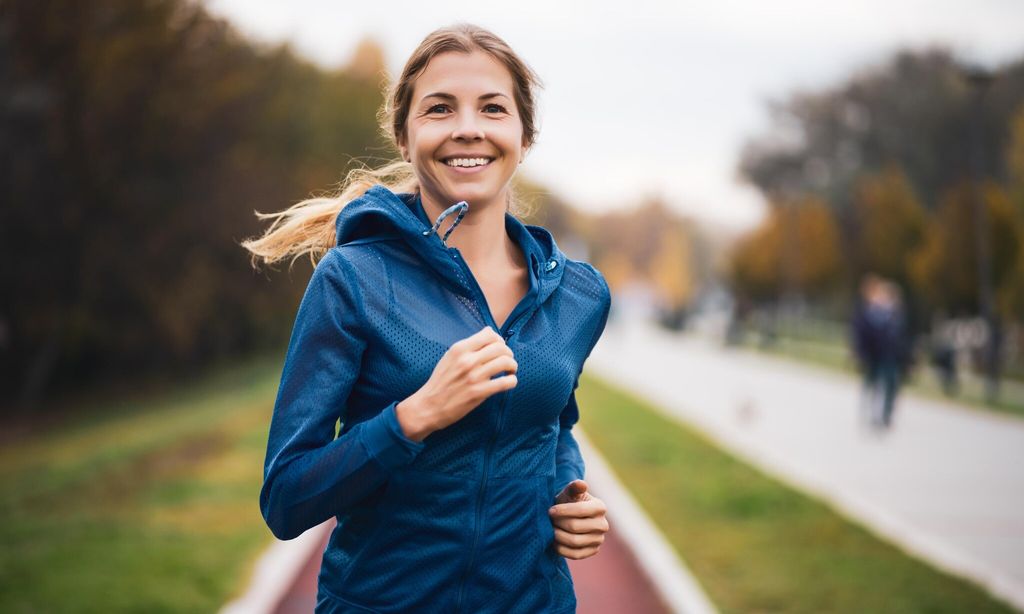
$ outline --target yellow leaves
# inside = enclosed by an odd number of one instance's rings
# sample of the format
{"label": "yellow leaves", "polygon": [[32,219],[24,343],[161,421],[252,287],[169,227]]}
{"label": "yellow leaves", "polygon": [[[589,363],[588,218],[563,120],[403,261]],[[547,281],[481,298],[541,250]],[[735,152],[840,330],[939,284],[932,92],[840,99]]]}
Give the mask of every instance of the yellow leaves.
{"label": "yellow leaves", "polygon": [[695,282],[692,271],[690,238],[682,228],[675,227],[668,230],[660,236],[660,244],[652,260],[650,267],[650,276],[670,308],[678,308],[686,305],[693,299]]}
{"label": "yellow leaves", "polygon": [[[977,312],[980,281],[978,275],[977,219],[972,186],[964,181],[945,192],[935,213],[927,226],[927,236],[923,246],[910,257],[911,282],[935,305],[956,312]],[[1015,303],[1014,296],[1023,291],[1014,286],[1023,279],[1019,272],[1021,253],[1020,241],[1024,233],[1024,224],[1004,189],[990,182],[982,185],[978,195],[985,209],[987,220],[987,232],[984,238],[989,254],[990,272],[993,288],[1003,309],[1010,309]],[[1012,315],[1012,311],[1005,311],[1006,315]]]}
{"label": "yellow leaves", "polygon": [[811,197],[775,203],[765,222],[737,244],[732,256],[732,275],[734,283],[753,298],[762,300],[774,297],[786,286],[810,294],[819,294],[831,288],[840,278],[843,271],[838,228],[831,211],[822,200]]}
{"label": "yellow leaves", "polygon": [[634,268],[628,257],[625,253],[618,251],[611,251],[597,260],[595,266],[602,272],[610,288],[613,293],[620,291],[634,276]]}
{"label": "yellow leaves", "polygon": [[[973,313],[979,310],[978,220],[971,183],[963,181],[944,191],[935,210],[930,214],[920,202],[903,170],[893,165],[878,173],[864,176],[856,184],[852,202],[857,231],[851,243],[859,270],[873,272],[915,289],[928,305],[952,312]],[[842,277],[846,264],[841,257],[838,227],[831,210],[822,200],[807,198],[775,203],[767,220],[737,245],[732,254],[732,278],[737,287],[755,300],[771,300],[789,287],[810,295],[821,294]],[[1011,192],[989,181],[977,190],[988,220],[983,243],[989,253],[990,273],[997,309],[1010,318],[1024,310],[1024,210],[1012,200]],[[1021,153],[1024,157],[1024,111],[1018,125]]]}
{"label": "yellow leaves", "polygon": [[862,178],[857,184],[854,206],[858,227],[858,251],[865,269],[904,283],[908,278],[907,267],[908,254],[918,248],[924,240],[927,219],[925,211],[902,170],[894,165],[880,173]]}
{"label": "yellow leaves", "polygon": [[[1010,124],[1011,141],[1006,154],[1007,165],[1011,182],[1018,195],[1024,197],[1024,105],[1021,105],[1013,117]],[[1018,202],[1018,206],[1024,208],[1024,202]]]}
{"label": "yellow leaves", "polygon": [[592,242],[595,246],[594,264],[603,273],[614,293],[631,282],[650,283],[662,302],[662,306],[671,310],[685,308],[695,295],[701,274],[700,268],[694,258],[694,237],[692,227],[658,198],[649,198],[637,209],[608,213],[598,218],[593,230]]}

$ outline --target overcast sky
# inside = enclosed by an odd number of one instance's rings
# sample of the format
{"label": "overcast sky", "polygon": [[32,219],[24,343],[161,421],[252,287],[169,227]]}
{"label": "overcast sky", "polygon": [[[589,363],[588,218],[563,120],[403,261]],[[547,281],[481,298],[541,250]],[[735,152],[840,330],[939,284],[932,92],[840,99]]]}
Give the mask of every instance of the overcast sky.
{"label": "overcast sky", "polygon": [[370,35],[385,47],[390,72],[397,74],[416,45],[434,28],[465,20],[491,29],[509,43],[541,76],[539,140],[522,169],[576,206],[601,210],[634,206],[644,194],[661,194],[682,212],[718,224],[740,228],[756,223],[763,206],[757,194],[737,181],[735,168],[743,141],[768,126],[764,102],[799,89],[819,89],[836,84],[860,67],[881,62],[896,48],[946,43],[967,59],[996,65],[1024,55],[1024,0],[811,0],[664,2],[634,0],[630,2],[576,1],[457,2],[453,0],[356,2],[328,0],[207,0],[206,5],[255,39],[271,42],[289,39],[300,52],[328,68],[346,64],[356,43]]}

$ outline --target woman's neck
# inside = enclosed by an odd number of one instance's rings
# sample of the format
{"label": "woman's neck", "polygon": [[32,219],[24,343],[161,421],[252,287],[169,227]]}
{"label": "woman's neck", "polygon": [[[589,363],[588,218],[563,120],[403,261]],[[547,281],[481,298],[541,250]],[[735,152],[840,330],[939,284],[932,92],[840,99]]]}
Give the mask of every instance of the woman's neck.
{"label": "woman's neck", "polygon": [[[447,245],[458,249],[463,258],[474,271],[500,270],[524,265],[525,259],[507,233],[505,225],[505,208],[493,202],[490,206],[470,207],[457,227],[448,238]],[[421,195],[421,201],[428,218],[433,222],[445,209]],[[455,219],[453,215],[444,220],[437,232],[442,235]]]}

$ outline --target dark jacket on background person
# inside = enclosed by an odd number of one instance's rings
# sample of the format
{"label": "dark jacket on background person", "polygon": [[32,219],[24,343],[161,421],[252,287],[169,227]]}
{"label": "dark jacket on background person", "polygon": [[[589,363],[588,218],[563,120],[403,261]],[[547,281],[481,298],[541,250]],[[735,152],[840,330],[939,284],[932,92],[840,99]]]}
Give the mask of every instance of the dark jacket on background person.
{"label": "dark jacket on background person", "polygon": [[[448,248],[436,231],[443,217],[461,210],[448,232],[453,231],[467,205],[452,206],[432,226],[418,197],[376,186],[343,208],[337,219],[337,243],[317,265],[298,309],[271,421],[260,506],[267,524],[278,538],[290,539],[334,516],[338,521],[323,556],[316,612],[572,612],[576,603],[572,580],[564,558],[554,550],[552,525],[547,511],[562,488],[585,473],[583,461],[571,430],[579,415],[574,393],[585,362],[605,327],[612,298],[603,276],[588,263],[567,259],[545,228],[525,225],[506,212],[506,231],[526,255],[531,289],[498,329],[479,286],[456,248]],[[518,362],[517,387],[491,396],[457,422],[417,442],[404,437],[396,418],[395,405],[422,387],[449,346],[489,325],[503,336]]]}
{"label": "dark jacket on background person", "polygon": [[856,311],[852,325],[853,344],[855,352],[862,369],[869,371],[873,368],[882,365],[895,368],[899,372],[904,371],[910,362],[910,348],[904,315],[901,308],[897,306],[883,307],[862,302]]}

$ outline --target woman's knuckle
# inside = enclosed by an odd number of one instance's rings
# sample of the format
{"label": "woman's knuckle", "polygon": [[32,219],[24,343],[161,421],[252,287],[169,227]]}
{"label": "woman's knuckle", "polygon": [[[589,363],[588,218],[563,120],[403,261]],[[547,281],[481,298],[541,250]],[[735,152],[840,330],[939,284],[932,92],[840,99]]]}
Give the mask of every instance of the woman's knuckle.
{"label": "woman's knuckle", "polygon": [[456,365],[460,370],[465,372],[469,371],[473,368],[474,364],[473,355],[466,353],[459,355],[456,359]]}

